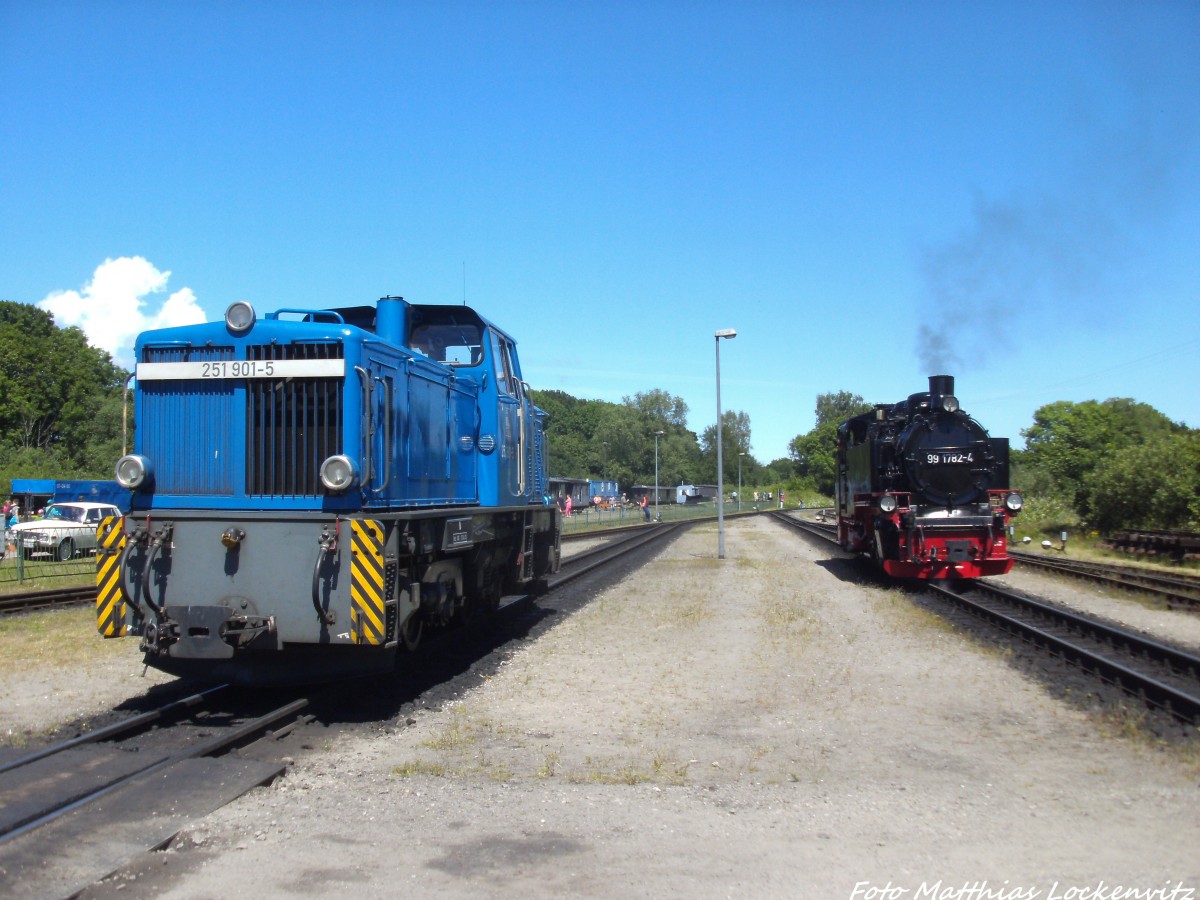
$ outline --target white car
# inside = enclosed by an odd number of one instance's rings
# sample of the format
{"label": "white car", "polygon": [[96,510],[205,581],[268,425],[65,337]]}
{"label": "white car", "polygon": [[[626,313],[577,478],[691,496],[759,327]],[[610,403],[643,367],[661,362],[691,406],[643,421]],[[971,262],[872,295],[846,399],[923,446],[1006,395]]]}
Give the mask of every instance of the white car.
{"label": "white car", "polygon": [[47,553],[60,560],[69,560],[82,551],[94,551],[97,545],[97,528],[103,519],[111,516],[118,517],[123,515],[115,505],[92,502],[63,502],[48,505],[42,518],[16,524],[10,530],[10,540],[16,543],[28,559],[35,553]]}

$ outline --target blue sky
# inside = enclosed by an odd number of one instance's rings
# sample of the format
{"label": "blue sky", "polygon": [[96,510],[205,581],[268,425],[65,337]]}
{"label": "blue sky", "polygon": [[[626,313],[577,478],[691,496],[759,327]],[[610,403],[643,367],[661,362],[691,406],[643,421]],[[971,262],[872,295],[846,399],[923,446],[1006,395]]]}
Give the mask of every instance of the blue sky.
{"label": "blue sky", "polygon": [[361,304],[392,293],[416,302],[468,302],[516,336],[531,385],[611,401],[657,387],[684,398],[697,433],[715,421],[714,330],[736,327],[739,337],[721,345],[722,407],[750,414],[754,455],[763,462],[785,455],[789,439],[812,428],[816,395],[841,389],[889,403],[925,387],[927,374],[953,373],[963,405],[993,433],[1015,440],[1045,402],[1130,397],[1200,427],[1200,4],[1193,2],[723,2],[177,3],[0,1],[0,298],[42,304],[126,362],[133,333],[148,324],[217,316],[236,299],[260,309]]}

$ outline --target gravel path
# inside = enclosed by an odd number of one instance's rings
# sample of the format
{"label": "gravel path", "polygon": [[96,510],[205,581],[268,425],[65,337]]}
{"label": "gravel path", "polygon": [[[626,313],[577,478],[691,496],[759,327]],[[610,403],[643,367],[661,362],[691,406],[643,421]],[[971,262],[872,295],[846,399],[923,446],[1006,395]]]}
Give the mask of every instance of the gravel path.
{"label": "gravel path", "polygon": [[715,525],[693,529],[634,576],[615,583],[594,603],[515,653],[492,679],[452,704],[370,728],[330,729],[284,778],[199,822],[166,852],[93,890],[88,896],[199,897],[353,893],[357,896],[844,897],[872,898],[1101,897],[1116,884],[1147,890],[1200,887],[1200,765],[1192,751],[1156,748],[1120,726],[1060,703],[992,651],[956,633],[897,591],[860,583],[851,567],[765,519],[727,522],[725,561],[715,560]]}

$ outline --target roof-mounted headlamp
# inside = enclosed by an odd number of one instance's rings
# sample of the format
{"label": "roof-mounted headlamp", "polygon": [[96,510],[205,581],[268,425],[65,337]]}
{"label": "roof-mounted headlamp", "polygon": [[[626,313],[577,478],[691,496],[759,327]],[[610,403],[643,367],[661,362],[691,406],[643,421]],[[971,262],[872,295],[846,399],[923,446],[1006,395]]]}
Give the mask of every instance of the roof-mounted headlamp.
{"label": "roof-mounted headlamp", "polygon": [[246,301],[236,301],[228,307],[225,313],[225,322],[228,329],[234,334],[240,335],[249,331],[253,326],[256,320],[256,314],[251,304]]}

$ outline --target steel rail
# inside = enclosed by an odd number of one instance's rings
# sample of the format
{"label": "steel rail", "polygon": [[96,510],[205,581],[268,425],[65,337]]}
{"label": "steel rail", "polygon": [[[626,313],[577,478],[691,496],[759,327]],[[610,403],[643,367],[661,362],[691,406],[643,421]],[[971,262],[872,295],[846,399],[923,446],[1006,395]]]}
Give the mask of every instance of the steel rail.
{"label": "steel rail", "polygon": [[1021,564],[1087,579],[1133,591],[1139,591],[1165,598],[1169,605],[1187,608],[1200,607],[1200,579],[1142,570],[1129,566],[1086,561],[1039,557],[1028,553],[1010,552],[1011,556]]}
{"label": "steel rail", "polygon": [[702,520],[686,520],[675,523],[660,523],[630,531],[627,535],[616,541],[609,541],[600,546],[585,551],[563,560],[558,575],[547,579],[549,589],[554,589],[591,571],[598,567],[645,545],[666,540]]}
{"label": "steel rail", "polygon": [[[934,583],[923,586],[975,615],[991,622],[1099,676],[1129,693],[1186,721],[1200,722],[1200,692],[1190,693],[1163,682],[1153,675],[1132,668],[1037,626],[1016,616],[1008,614]],[[1090,618],[983,583],[973,583],[970,587],[1002,598],[1018,608],[1031,612],[1113,646],[1123,646],[1130,652],[1156,661],[1194,679],[1200,679],[1200,658],[1175,648]]]}
{"label": "steel rail", "polygon": [[0,614],[11,614],[86,602],[94,602],[96,598],[96,585],[79,587],[67,588],[58,588],[36,591],[29,591],[0,596]]}
{"label": "steel rail", "polygon": [[836,525],[821,522],[799,519],[785,512],[776,510],[768,513],[774,519],[784,525],[798,532],[816,537],[824,541],[837,545],[838,541],[836,537],[837,527]]}
{"label": "steel rail", "polygon": [[[966,610],[1066,659],[1183,720],[1200,724],[1200,687],[1195,694],[1168,684],[1151,674],[1139,671],[1029,623],[961,595],[935,582],[922,585]],[[1007,591],[982,579],[970,581],[967,588],[996,595],[1011,603],[1112,646],[1124,648],[1128,653],[1152,660],[1200,683],[1200,658],[1185,651],[1076,613]],[[778,520],[794,529],[834,543],[829,527],[776,514]]]}
{"label": "steel rail", "polygon": [[113,740],[142,730],[177,712],[187,710],[206,702],[214,695],[227,689],[230,685],[220,684],[169,703],[159,708],[46,747],[0,765],[0,774],[84,744]]}
{"label": "steel rail", "polygon": [[279,720],[292,716],[307,707],[310,702],[306,699],[298,699],[251,721],[177,753],[161,759],[115,780],[100,788],[76,799],[45,811],[40,815],[15,827],[0,835],[0,845],[50,823],[72,811],[96,801],[137,780],[146,778],[168,767],[188,759],[218,755],[221,751],[240,743],[248,737],[263,731]]}

